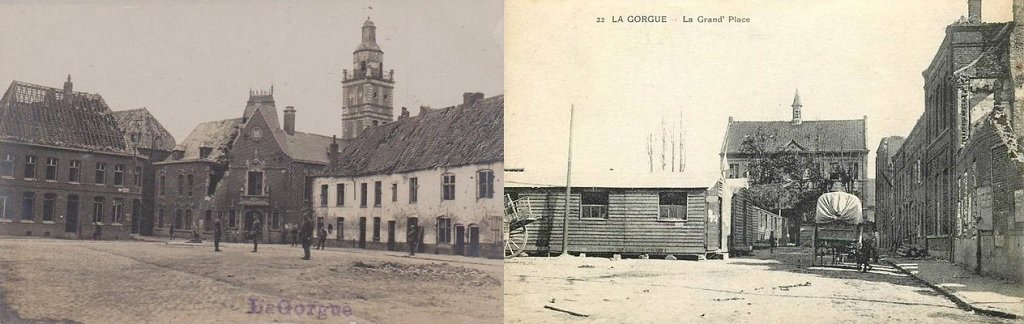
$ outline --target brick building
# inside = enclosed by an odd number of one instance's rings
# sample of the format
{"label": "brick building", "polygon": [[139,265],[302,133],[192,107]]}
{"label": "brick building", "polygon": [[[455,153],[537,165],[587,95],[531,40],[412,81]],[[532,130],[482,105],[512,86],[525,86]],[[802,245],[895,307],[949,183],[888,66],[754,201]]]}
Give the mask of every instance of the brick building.
{"label": "brick building", "polygon": [[896,191],[894,187],[897,183],[895,170],[894,157],[904,142],[905,138],[898,136],[890,136],[882,139],[876,151],[875,207],[876,205],[875,213],[877,229],[879,231],[880,239],[879,246],[885,248],[889,248],[893,246],[893,237],[895,233],[894,223],[896,211],[895,195]]}
{"label": "brick building", "polygon": [[146,108],[139,108],[130,110],[114,111],[113,114],[124,134],[127,144],[146,159],[142,168],[143,179],[142,204],[140,217],[132,218],[132,234],[152,235],[155,209],[155,169],[152,163],[166,159],[175,147],[175,139]]}
{"label": "brick building", "polygon": [[894,200],[878,202],[892,212],[894,230],[891,238],[895,244],[912,244],[925,247],[930,255],[975,268],[979,273],[1023,279],[1022,256],[1019,248],[1024,231],[1024,186],[1021,179],[1024,168],[1024,156],[1020,146],[1024,115],[1016,104],[1022,99],[1020,71],[1012,68],[1024,66],[1019,52],[1010,49],[1020,47],[1024,32],[1022,0],[1014,0],[1014,23],[984,23],[981,18],[981,0],[971,0],[968,9],[968,16],[946,27],[946,36],[928,68],[924,71],[926,104],[924,113],[911,133],[891,160],[894,166]]}
{"label": "brick building", "polygon": [[251,92],[241,118],[204,123],[199,125],[175,150],[168,159],[156,164],[157,173],[156,234],[166,235],[170,227],[180,230],[196,230],[202,233],[212,233],[212,221],[217,217],[225,223],[228,240],[244,241],[254,219],[260,219],[264,228],[264,240],[277,242],[286,224],[300,224],[303,209],[308,206],[311,198],[311,177],[326,166],[333,138],[296,131],[295,120],[296,108],[289,106],[284,110],[283,126],[279,121],[272,89],[265,91]]}
{"label": "brick building", "polygon": [[61,89],[14,81],[0,100],[0,234],[73,238],[91,238],[97,226],[102,227],[102,239],[127,239],[131,230],[130,225],[142,212],[143,170],[147,159],[136,152],[133,146],[129,145],[113,114],[100,95],[74,91],[70,76]]}

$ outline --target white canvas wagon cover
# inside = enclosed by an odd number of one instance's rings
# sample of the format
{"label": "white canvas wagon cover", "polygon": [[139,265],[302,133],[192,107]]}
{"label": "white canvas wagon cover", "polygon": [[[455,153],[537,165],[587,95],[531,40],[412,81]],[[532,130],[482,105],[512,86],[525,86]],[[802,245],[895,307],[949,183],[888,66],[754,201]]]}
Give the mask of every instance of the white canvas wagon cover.
{"label": "white canvas wagon cover", "polygon": [[821,195],[817,202],[815,222],[819,224],[831,223],[837,221],[849,224],[862,224],[864,220],[861,201],[857,196],[844,192],[832,192]]}

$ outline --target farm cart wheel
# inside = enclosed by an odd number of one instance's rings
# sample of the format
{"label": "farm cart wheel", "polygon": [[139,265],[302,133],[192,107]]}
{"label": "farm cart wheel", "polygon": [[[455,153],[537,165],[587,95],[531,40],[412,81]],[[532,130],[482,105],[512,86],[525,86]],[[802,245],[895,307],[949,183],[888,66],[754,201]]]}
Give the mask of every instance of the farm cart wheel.
{"label": "farm cart wheel", "polygon": [[504,256],[506,258],[512,258],[521,254],[525,249],[528,236],[528,231],[526,226],[520,226],[512,230],[506,222],[504,227],[504,239],[505,243]]}

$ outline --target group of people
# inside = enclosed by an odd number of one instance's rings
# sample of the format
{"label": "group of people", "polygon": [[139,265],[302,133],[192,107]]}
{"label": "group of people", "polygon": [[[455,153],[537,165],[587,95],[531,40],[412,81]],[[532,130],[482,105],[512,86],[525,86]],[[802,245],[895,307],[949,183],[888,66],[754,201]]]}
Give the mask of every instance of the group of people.
{"label": "group of people", "polygon": [[[313,222],[310,217],[306,217],[298,230],[297,235],[301,242],[304,252],[303,260],[310,260],[310,250],[312,246],[313,226]],[[253,249],[251,252],[258,253],[258,243],[263,237],[263,228],[259,219],[255,219],[251,225],[249,234],[250,238],[253,242]],[[223,235],[223,226],[221,220],[217,219],[214,223],[214,252],[220,252],[220,242]],[[318,250],[323,248],[328,232],[323,226],[320,226]],[[292,246],[296,243],[293,241]]]}

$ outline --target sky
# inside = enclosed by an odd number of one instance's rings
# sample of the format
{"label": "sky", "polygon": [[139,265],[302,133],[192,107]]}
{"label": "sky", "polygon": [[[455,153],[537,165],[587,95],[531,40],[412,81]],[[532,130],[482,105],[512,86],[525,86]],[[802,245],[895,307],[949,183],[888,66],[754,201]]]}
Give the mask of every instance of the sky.
{"label": "sky", "polygon": [[416,115],[420,106],[443,107],[461,104],[463,92],[483,92],[487,97],[503,93],[503,13],[501,1],[448,0],[444,1],[172,1],[53,1],[33,2],[0,0],[0,84],[5,89],[14,80],[60,88],[70,73],[76,91],[101,94],[113,111],[145,107],[181,142],[199,122],[241,117],[250,89],[257,90],[273,88],[279,113],[288,105],[297,107],[296,130],[326,135],[341,135],[342,69],[352,70],[352,53],[359,43],[362,23],[370,16],[377,27],[377,41],[384,52],[384,68],[395,70],[395,115],[405,105]]}
{"label": "sky", "polygon": [[[659,132],[662,119],[675,120],[682,115],[686,149],[686,172],[695,177],[714,177],[719,169],[719,153],[729,116],[739,120],[790,120],[794,92],[799,89],[804,120],[867,118],[868,173],[873,176],[875,152],[882,137],[894,135],[907,136],[924,109],[923,71],[928,67],[944,37],[944,28],[967,13],[967,0],[904,0],[684,1],[640,2],[608,1],[576,1],[510,2],[506,5],[506,130],[506,168],[522,168],[542,179],[565,174],[568,143],[570,107],[575,107],[573,138],[573,172],[647,172],[646,137],[650,131]],[[1011,0],[985,0],[982,19],[989,22],[1011,21]],[[751,18],[749,23],[682,23],[682,16],[692,17],[719,15]],[[633,15],[668,16],[668,23],[612,23],[614,17]]]}

